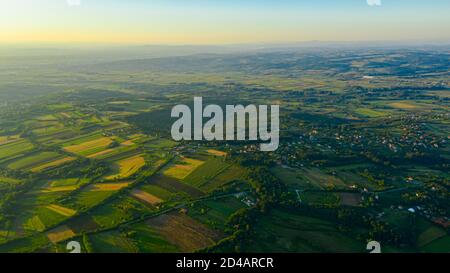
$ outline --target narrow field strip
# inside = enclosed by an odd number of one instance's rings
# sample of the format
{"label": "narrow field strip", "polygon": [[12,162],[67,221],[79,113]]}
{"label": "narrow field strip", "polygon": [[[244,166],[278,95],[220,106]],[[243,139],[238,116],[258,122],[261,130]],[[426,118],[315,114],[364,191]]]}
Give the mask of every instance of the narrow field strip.
{"label": "narrow field strip", "polygon": [[159,204],[163,202],[163,200],[151,194],[141,190],[136,189],[131,192],[131,195],[139,200],[149,204],[151,205],[155,205]]}
{"label": "narrow field strip", "polygon": [[47,208],[51,210],[64,216],[70,217],[75,215],[77,212],[77,211],[67,208],[57,205],[53,205],[55,204],[47,206]]}

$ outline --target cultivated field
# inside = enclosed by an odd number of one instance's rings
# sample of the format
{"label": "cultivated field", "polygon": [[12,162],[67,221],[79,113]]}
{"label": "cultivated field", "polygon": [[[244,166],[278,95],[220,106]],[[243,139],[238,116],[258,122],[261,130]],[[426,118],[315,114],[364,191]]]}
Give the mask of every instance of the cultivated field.
{"label": "cultivated field", "polygon": [[117,174],[111,175],[106,177],[107,180],[122,179],[128,178],[137,172],[143,167],[145,166],[145,160],[143,156],[141,155],[137,155],[132,157],[121,160],[115,163],[117,165],[116,170],[117,168]]}
{"label": "cultivated field", "polygon": [[159,204],[163,202],[163,200],[151,194],[144,191],[138,190],[136,189],[131,192],[131,195],[139,200],[151,205],[155,205]]}
{"label": "cultivated field", "polygon": [[165,170],[163,173],[167,176],[182,180],[183,179],[185,178],[197,168],[204,164],[204,161],[199,160],[185,157],[184,157],[179,160],[173,165]]}
{"label": "cultivated field", "polygon": [[221,235],[202,224],[183,214],[172,213],[170,214],[162,215],[147,221],[148,225],[158,231],[165,239],[178,247],[182,252],[190,252],[204,248],[212,245],[221,238]]}

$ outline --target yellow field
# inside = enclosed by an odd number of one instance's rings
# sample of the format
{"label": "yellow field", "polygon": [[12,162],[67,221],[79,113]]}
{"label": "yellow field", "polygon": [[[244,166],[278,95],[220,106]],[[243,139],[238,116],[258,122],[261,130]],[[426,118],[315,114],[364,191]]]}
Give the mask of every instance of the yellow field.
{"label": "yellow field", "polygon": [[143,155],[138,155],[119,161],[118,163],[118,167],[119,169],[118,174],[116,174],[106,177],[107,180],[121,179],[129,177],[135,173],[145,165],[145,159],[141,156]]}
{"label": "yellow field", "polygon": [[129,101],[115,101],[111,102],[108,102],[108,104],[115,105],[119,105],[128,104],[132,103]]}
{"label": "yellow field", "polygon": [[121,182],[119,183],[103,183],[90,185],[87,189],[90,191],[116,191],[121,189],[130,185],[130,182]]}
{"label": "yellow field", "polygon": [[75,232],[68,227],[69,226],[64,225],[64,226],[59,227],[52,230],[47,233],[47,236],[50,241],[55,244],[59,242],[63,241],[76,236]]}
{"label": "yellow field", "polygon": [[106,147],[112,143],[111,139],[107,137],[104,137],[97,139],[79,144],[70,146],[64,148],[65,151],[73,153],[81,153],[88,150],[99,148]]}
{"label": "yellow field", "polygon": [[396,102],[394,103],[389,103],[390,106],[395,108],[402,109],[414,109],[418,108],[418,106],[404,102]]}
{"label": "yellow field", "polygon": [[51,210],[64,216],[70,217],[76,214],[77,212],[74,210],[57,205],[50,205],[46,207]]}
{"label": "yellow field", "polygon": [[0,145],[2,145],[6,144],[11,143],[20,139],[20,136],[19,135],[15,135],[13,136],[0,136]]}
{"label": "yellow field", "polygon": [[204,161],[188,158],[182,158],[182,160],[180,164],[173,165],[173,166],[164,171],[164,175],[175,178],[179,179],[183,179],[186,177],[197,168],[205,163],[204,162]]}
{"label": "yellow field", "polygon": [[213,155],[220,156],[226,156],[227,154],[228,153],[221,151],[212,149],[208,149],[210,150],[207,150],[207,152]]}
{"label": "yellow field", "polygon": [[156,205],[163,202],[163,200],[151,194],[144,191],[135,189],[131,193],[132,196],[142,201],[151,205]]}
{"label": "yellow field", "polygon": [[42,165],[40,165],[30,170],[33,172],[39,172],[48,168],[55,167],[59,166],[66,163],[76,160],[76,158],[74,157],[67,157],[58,160],[46,163]]}
{"label": "yellow field", "polygon": [[167,240],[178,247],[183,252],[191,252],[211,246],[223,237],[223,235],[215,230],[211,229],[205,225],[184,214],[174,213],[167,214],[164,214],[150,219],[146,222],[150,227],[155,229]]}

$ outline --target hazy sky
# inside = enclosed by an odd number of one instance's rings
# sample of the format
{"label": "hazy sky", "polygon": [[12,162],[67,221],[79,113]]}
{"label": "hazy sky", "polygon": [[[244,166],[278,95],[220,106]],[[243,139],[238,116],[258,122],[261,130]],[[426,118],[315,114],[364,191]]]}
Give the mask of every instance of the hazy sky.
{"label": "hazy sky", "polygon": [[211,44],[309,41],[313,40],[326,41],[412,40],[450,41],[450,0],[253,0],[0,0],[0,43],[43,42],[135,43],[172,44]]}

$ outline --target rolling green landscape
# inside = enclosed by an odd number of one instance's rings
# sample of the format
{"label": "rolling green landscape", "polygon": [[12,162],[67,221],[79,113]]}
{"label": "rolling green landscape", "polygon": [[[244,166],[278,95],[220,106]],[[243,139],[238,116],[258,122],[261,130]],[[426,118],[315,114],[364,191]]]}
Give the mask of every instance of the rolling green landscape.
{"label": "rolling green landscape", "polygon": [[[68,241],[80,241],[84,253],[251,252],[340,252],[365,253],[368,241],[380,241],[383,252],[450,252],[450,58],[448,46],[413,47],[339,47],[331,46],[241,50],[212,49],[210,54],[153,54],[153,47],[119,51],[67,50],[35,49],[10,51],[1,47],[0,78],[0,252],[65,253]],[[273,152],[259,152],[259,142],[251,141],[173,141],[169,132],[174,120],[170,115],[171,108],[179,104],[191,105],[195,96],[202,96],[205,104],[231,105],[246,104],[280,105],[280,148]],[[137,52],[147,57],[136,58]]]}

